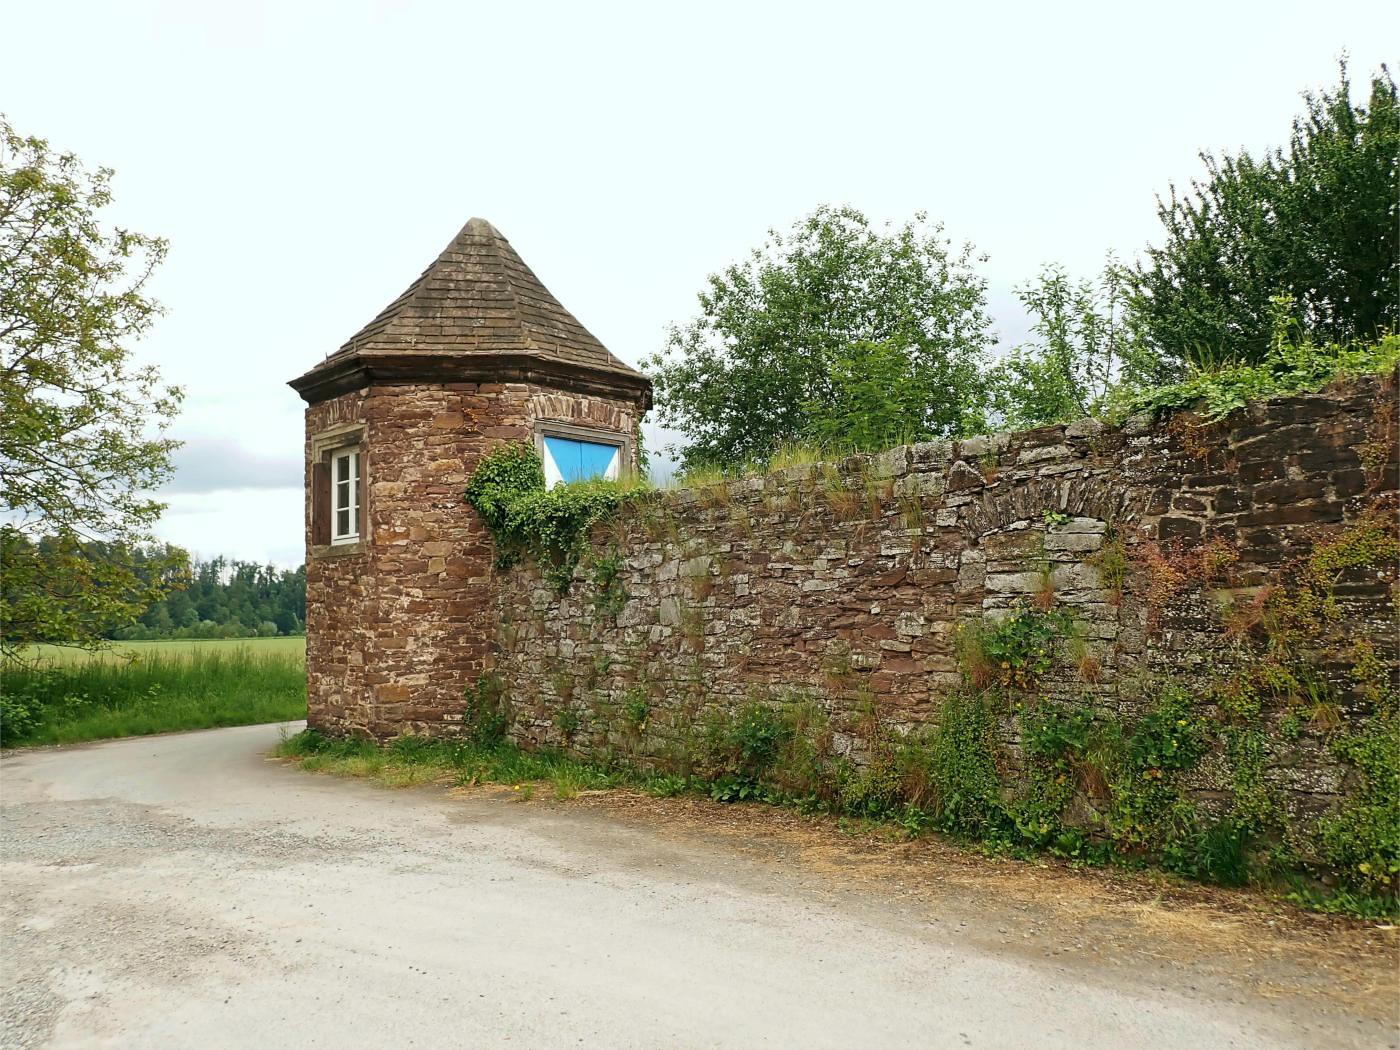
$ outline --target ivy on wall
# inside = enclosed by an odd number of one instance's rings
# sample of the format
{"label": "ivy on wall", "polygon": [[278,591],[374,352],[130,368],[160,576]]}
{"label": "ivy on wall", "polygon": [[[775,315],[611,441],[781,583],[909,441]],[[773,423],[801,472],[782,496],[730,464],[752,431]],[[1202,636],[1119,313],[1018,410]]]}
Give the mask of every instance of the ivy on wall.
{"label": "ivy on wall", "polygon": [[504,445],[484,457],[468,481],[464,499],[478,511],[497,542],[498,564],[504,566],[524,558],[535,560],[557,591],[565,591],[586,548],[590,528],[615,513],[622,504],[646,490],[635,482],[595,480],[562,484],[547,489],[541,458],[532,443],[521,442]]}

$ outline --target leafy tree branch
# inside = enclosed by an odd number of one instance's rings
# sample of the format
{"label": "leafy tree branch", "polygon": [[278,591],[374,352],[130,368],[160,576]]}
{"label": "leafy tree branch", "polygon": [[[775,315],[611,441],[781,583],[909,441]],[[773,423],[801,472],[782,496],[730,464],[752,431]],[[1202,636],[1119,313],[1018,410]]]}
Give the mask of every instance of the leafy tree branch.
{"label": "leafy tree branch", "polygon": [[165,436],[183,392],[162,382],[156,368],[135,364],[130,348],[161,312],[145,288],[168,248],[164,240],[106,224],[99,213],[111,202],[111,169],[86,170],[74,154],[55,152],[44,139],[21,136],[0,116],[0,513],[4,560],[0,567],[4,655],[11,658],[21,645],[40,640],[92,646],[114,622],[129,621],[178,580],[183,553],[152,545],[151,530],[165,506],[150,495],[171,475],[170,454],[177,443]]}

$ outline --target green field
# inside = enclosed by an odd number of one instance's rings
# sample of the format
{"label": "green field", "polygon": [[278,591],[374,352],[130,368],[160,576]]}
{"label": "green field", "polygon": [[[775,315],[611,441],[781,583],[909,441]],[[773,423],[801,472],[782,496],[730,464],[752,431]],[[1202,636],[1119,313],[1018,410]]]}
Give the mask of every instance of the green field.
{"label": "green field", "polygon": [[26,653],[34,662],[0,671],[0,747],[62,743],[163,732],[301,719],[306,714],[304,637],[250,639],[147,641],[123,642],[97,654],[46,645]]}
{"label": "green field", "polygon": [[46,665],[81,663],[97,660],[105,662],[129,662],[133,657],[144,658],[157,654],[188,659],[196,655],[244,650],[256,655],[267,654],[292,655],[299,660],[304,660],[305,636],[278,637],[221,639],[188,639],[112,642],[109,648],[95,652],[56,645],[36,645],[25,650],[25,658],[37,660]]}

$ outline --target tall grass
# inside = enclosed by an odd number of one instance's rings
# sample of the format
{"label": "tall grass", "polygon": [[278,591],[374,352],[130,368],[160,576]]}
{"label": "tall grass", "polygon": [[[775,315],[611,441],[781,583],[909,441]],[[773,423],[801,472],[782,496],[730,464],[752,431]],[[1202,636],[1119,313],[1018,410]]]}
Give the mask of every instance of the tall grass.
{"label": "tall grass", "polygon": [[25,647],[20,653],[20,660],[25,663],[38,662],[49,664],[87,663],[95,660],[110,663],[125,663],[132,659],[161,655],[192,657],[209,652],[234,652],[241,649],[257,655],[264,653],[281,653],[304,659],[306,636],[278,636],[270,637],[227,639],[165,639],[113,641],[96,651],[68,646],[38,644]]}
{"label": "tall grass", "polygon": [[815,465],[842,458],[847,453],[838,449],[810,443],[784,443],[769,455],[726,466],[695,464],[669,480],[665,488],[706,490],[724,486],[735,480],[761,476],[792,467]]}
{"label": "tall grass", "polygon": [[39,661],[36,665],[0,669],[0,745],[64,743],[181,730],[293,720],[306,717],[304,657],[297,651],[256,651],[242,647],[234,649],[194,649],[184,652],[150,652],[122,662],[95,660],[84,662]]}

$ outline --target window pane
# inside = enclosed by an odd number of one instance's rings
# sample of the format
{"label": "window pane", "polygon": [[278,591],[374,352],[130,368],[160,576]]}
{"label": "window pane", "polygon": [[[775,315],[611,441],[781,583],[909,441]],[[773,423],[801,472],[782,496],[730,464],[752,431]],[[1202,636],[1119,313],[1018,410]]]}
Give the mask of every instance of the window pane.
{"label": "window pane", "polygon": [[557,472],[560,480],[567,483],[594,478],[616,477],[619,449],[617,445],[550,436],[544,438],[546,457],[553,462],[546,465],[546,475],[552,474],[551,465]]}
{"label": "window pane", "polygon": [[580,448],[581,470],[583,477],[608,477],[618,452],[616,446],[587,442],[579,442]]}
{"label": "window pane", "polygon": [[348,509],[342,508],[337,511],[336,518],[336,536],[344,536],[349,535],[350,531],[350,513]]}
{"label": "window pane", "polygon": [[344,455],[335,457],[335,478],[338,483],[348,481],[349,473],[349,457]]}
{"label": "window pane", "polygon": [[614,456],[617,455],[617,449],[611,445],[597,445],[590,441],[579,441],[578,446],[578,457],[582,466],[583,477],[601,477],[606,474]]}

